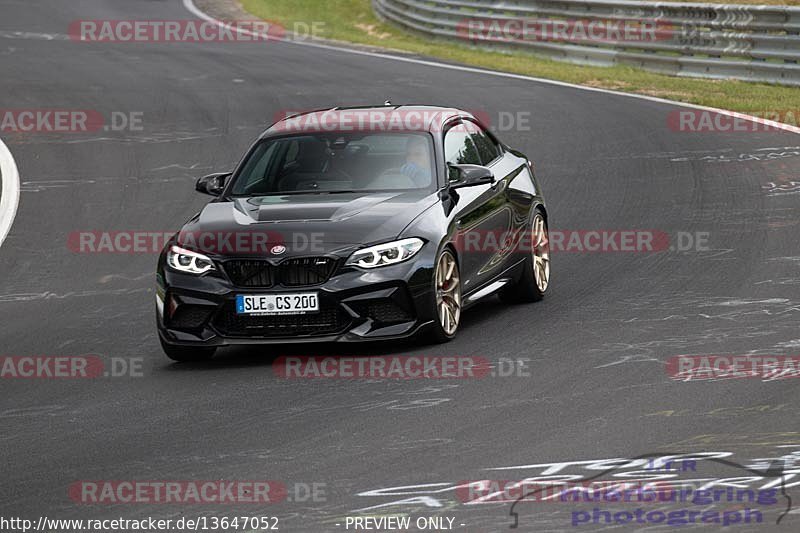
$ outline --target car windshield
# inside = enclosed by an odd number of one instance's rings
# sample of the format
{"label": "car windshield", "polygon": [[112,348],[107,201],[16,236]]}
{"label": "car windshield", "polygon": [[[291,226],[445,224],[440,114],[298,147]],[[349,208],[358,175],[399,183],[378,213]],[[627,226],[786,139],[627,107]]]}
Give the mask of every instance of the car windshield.
{"label": "car windshield", "polygon": [[246,160],[232,187],[232,196],[256,196],[260,195],[430,189],[436,184],[432,142],[430,135],[422,133],[385,133],[375,134],[353,133],[335,134],[306,134],[267,139],[258,144]]}

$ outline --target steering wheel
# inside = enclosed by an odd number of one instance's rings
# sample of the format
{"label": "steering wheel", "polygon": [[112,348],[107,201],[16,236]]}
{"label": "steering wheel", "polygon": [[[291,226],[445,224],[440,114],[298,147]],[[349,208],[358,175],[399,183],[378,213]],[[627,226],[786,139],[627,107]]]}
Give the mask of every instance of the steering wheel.
{"label": "steering wheel", "polygon": [[379,179],[387,175],[402,175],[407,177],[402,171],[402,167],[394,167],[385,170],[379,175],[378,179]]}
{"label": "steering wheel", "polygon": [[[392,189],[413,188],[417,187],[412,178],[403,173],[400,167],[386,169],[368,184],[366,188],[383,188]],[[401,178],[406,182],[404,183],[396,178]],[[383,181],[388,181],[388,187],[387,184],[382,184]],[[386,179],[391,176],[391,180]]]}

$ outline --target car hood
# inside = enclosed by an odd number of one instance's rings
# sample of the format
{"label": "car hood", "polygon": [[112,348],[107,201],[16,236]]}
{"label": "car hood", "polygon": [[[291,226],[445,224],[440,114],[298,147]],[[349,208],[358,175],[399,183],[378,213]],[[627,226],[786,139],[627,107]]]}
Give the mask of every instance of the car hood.
{"label": "car hood", "polygon": [[437,194],[426,191],[407,192],[314,194],[251,197],[212,202],[184,226],[178,237],[179,244],[198,251],[218,255],[262,255],[286,257],[293,255],[310,255],[336,253],[367,244],[393,239],[420,214],[437,202]]}

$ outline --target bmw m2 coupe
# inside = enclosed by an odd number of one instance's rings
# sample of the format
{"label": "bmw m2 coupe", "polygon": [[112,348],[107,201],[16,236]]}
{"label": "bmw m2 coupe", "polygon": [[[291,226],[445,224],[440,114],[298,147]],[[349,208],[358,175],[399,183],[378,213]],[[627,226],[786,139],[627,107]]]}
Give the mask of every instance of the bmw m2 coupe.
{"label": "bmw m2 coupe", "polygon": [[470,113],[450,108],[425,106],[338,108],[299,114],[277,122],[259,137],[233,172],[210,175],[197,180],[196,190],[215,197],[171,238],[160,255],[157,271],[157,325],[162,348],[171,359],[182,361],[210,358],[218,346],[328,341],[342,342],[393,339],[423,334],[440,343],[455,337],[465,309],[493,293],[510,302],[533,302],[545,296],[551,276],[546,205],[530,159],[501,142]]}

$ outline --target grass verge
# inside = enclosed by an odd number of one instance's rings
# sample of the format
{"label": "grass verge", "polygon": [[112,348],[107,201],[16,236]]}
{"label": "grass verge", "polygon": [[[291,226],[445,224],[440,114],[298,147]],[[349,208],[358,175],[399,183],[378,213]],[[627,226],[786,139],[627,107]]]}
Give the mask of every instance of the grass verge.
{"label": "grass verge", "polygon": [[240,0],[244,8],[258,17],[282,24],[289,30],[297,24],[317,23],[318,37],[405,51],[468,65],[516,73],[589,86],[647,95],[668,99],[748,113],[768,113],[794,111],[790,116],[797,117],[800,106],[800,89],[757,83],[681,78],[651,73],[626,66],[602,67],[577,66],[520,53],[503,53],[481,50],[466,44],[440,39],[432,39],[405,31],[378,19],[372,10],[370,0]]}

